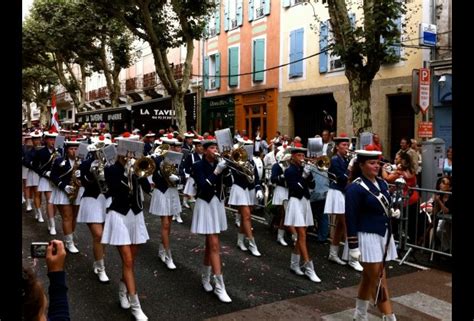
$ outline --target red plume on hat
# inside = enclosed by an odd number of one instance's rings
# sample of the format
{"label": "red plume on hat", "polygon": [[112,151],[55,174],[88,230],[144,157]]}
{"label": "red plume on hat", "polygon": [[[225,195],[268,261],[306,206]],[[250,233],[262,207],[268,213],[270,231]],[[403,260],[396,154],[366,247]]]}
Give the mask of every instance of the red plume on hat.
{"label": "red plume on hat", "polygon": [[104,141],[105,139],[104,135],[100,135],[99,138],[100,141]]}
{"label": "red plume on hat", "polygon": [[300,148],[303,147],[302,143],[298,142],[297,141],[294,145],[294,147]]}
{"label": "red plume on hat", "polygon": [[175,136],[171,133],[167,134],[167,136],[168,139],[173,139],[174,137]]}
{"label": "red plume on hat", "polygon": [[207,140],[214,140],[215,139],[214,136],[209,135],[207,138]]}
{"label": "red plume on hat", "polygon": [[131,136],[130,132],[124,132],[122,135],[122,137],[127,138]]}
{"label": "red plume on hat", "polygon": [[56,133],[58,133],[55,127],[51,127],[48,132],[51,134]]}
{"label": "red plume on hat", "polygon": [[347,133],[342,133],[337,137],[348,137]]}
{"label": "red plume on hat", "polygon": [[249,140],[248,136],[244,136],[244,138],[242,138],[246,141]]}

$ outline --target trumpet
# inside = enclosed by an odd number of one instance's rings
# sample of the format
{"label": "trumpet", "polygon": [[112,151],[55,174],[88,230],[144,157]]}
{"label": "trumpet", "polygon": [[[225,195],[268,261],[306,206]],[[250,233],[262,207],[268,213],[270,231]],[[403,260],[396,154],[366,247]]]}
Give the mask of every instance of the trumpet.
{"label": "trumpet", "polygon": [[214,153],[217,158],[226,161],[227,166],[240,174],[245,176],[249,183],[253,183],[255,179],[254,175],[254,171],[253,167],[247,159],[248,155],[244,148],[239,148],[231,152],[227,151],[222,154]]}

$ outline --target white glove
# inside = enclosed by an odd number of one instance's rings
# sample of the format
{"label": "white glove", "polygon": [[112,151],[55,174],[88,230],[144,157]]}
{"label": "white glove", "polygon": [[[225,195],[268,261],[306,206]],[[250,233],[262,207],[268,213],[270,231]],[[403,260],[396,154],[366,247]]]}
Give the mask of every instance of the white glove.
{"label": "white glove", "polygon": [[310,172],[310,167],[307,165],[305,165],[303,172],[303,178],[307,178],[309,176]]}
{"label": "white glove", "polygon": [[352,249],[349,249],[349,254],[351,258],[357,261],[361,260],[360,259],[361,253],[359,249],[360,248],[356,248]]}
{"label": "white glove", "polygon": [[91,164],[91,167],[98,167],[99,163],[99,161],[98,160],[94,160]]}
{"label": "white glove", "polygon": [[78,179],[81,175],[81,171],[80,170],[76,170],[74,174]]}
{"label": "white glove", "polygon": [[64,189],[67,194],[69,194],[73,192],[74,191],[74,187],[70,185],[66,185]]}
{"label": "white glove", "polygon": [[401,213],[400,210],[401,209],[396,209],[390,208],[391,216],[392,217],[397,219],[400,218]]}
{"label": "white glove", "polygon": [[259,189],[256,193],[256,197],[259,201],[263,200],[264,196],[262,191],[260,190]]}
{"label": "white glove", "polygon": [[219,175],[227,166],[226,162],[225,160],[221,160],[217,165],[216,169],[214,170],[214,174]]}
{"label": "white glove", "polygon": [[187,180],[190,176],[190,174],[186,173],[185,172],[185,177]]}
{"label": "white glove", "polygon": [[171,174],[169,177],[169,180],[173,182],[175,182],[179,181],[180,178],[176,175],[175,174]]}
{"label": "white glove", "polygon": [[45,176],[49,178],[51,174],[51,171],[47,171],[45,174]]}

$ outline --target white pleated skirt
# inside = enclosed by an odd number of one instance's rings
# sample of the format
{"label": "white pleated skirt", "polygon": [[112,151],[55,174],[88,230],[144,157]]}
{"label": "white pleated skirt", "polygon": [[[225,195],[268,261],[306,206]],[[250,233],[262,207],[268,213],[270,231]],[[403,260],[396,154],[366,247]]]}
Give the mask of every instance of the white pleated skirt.
{"label": "white pleated skirt", "polygon": [[190,175],[187,179],[183,192],[185,194],[190,196],[194,196],[197,194],[197,190],[195,185],[195,181]]}
{"label": "white pleated skirt", "polygon": [[22,179],[26,180],[27,178],[28,172],[29,170],[26,166],[22,165]]}
{"label": "white pleated skirt", "polygon": [[106,215],[103,233],[101,243],[113,245],[117,246],[122,245],[141,244],[145,243],[149,238],[148,232],[145,224],[143,211],[135,215],[131,208],[125,216],[115,211],[109,211]]}
{"label": "white pleated skirt", "polygon": [[54,185],[51,181],[51,180],[44,177],[40,177],[39,179],[38,186],[38,191],[41,192],[52,192],[55,186]]}
{"label": "white pleated skirt", "polygon": [[286,199],[287,201],[289,196],[289,192],[288,188],[287,188],[280,186],[277,185],[274,190],[273,192],[272,205],[283,205],[283,203]]}
{"label": "white pleated skirt", "polygon": [[215,195],[209,203],[204,200],[198,197],[194,207],[191,228],[191,233],[200,234],[218,234],[222,231],[227,230],[227,220],[225,211],[224,202],[219,200]]}
{"label": "white pleated skirt", "polygon": [[26,186],[28,187],[33,186],[38,186],[39,184],[40,177],[35,171],[31,170],[29,170],[27,174],[26,182]]}
{"label": "white pleated skirt", "polygon": [[151,214],[161,216],[169,216],[176,215],[182,212],[182,209],[177,188],[168,188],[164,194],[160,190],[155,188],[152,194],[149,211]]}
{"label": "white pleated skirt", "polygon": [[331,187],[328,191],[326,200],[325,204],[324,213],[327,214],[345,214],[345,198],[344,194],[340,191],[336,189],[331,189]]}
{"label": "white pleated skirt", "polygon": [[106,199],[103,194],[99,194],[98,198],[90,197],[82,197],[80,201],[80,205],[77,218],[77,222],[82,223],[104,223],[106,214]]}
{"label": "white pleated skirt", "polygon": [[[383,256],[387,239],[388,229],[384,237],[383,237],[375,233],[359,232],[358,233],[359,248],[361,252],[361,257],[360,261],[366,263],[379,263],[383,261]],[[392,235],[389,243],[386,261],[390,261],[397,258],[397,251],[395,243]],[[341,259],[348,260],[349,258],[349,249],[347,241],[344,246],[343,254]]]}
{"label": "white pleated skirt", "polygon": [[245,189],[236,184],[233,184],[230,191],[229,199],[228,203],[229,205],[242,206],[252,206],[256,204],[256,194],[255,189],[248,190],[247,188]]}
{"label": "white pleated skirt", "polygon": [[287,226],[305,227],[314,225],[314,221],[312,212],[309,200],[303,196],[301,200],[295,197],[290,197],[286,210],[285,215],[284,225]]}
{"label": "white pleated skirt", "polygon": [[[56,205],[70,205],[70,201],[65,192],[57,187],[54,187],[52,192],[51,197],[49,202]],[[79,190],[73,205],[80,205],[81,198],[84,191],[84,187],[79,187]]]}

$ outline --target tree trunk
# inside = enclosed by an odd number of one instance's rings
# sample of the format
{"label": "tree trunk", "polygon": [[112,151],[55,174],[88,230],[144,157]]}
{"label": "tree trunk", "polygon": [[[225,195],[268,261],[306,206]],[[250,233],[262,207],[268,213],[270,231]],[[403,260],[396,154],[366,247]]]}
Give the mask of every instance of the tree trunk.
{"label": "tree trunk", "polygon": [[371,95],[370,91],[371,83],[365,80],[361,80],[359,77],[354,79],[349,79],[350,100],[350,104],[352,109],[352,122],[354,135],[359,136],[360,133],[364,131],[372,131],[371,111],[370,107],[371,99]]}
{"label": "tree trunk", "polygon": [[120,95],[120,87],[119,74],[113,74],[112,77],[112,89],[111,91],[109,87],[110,93],[110,95],[109,96],[111,100],[112,107],[118,107],[120,103],[119,99]]}
{"label": "tree trunk", "polygon": [[31,120],[31,105],[30,107],[31,101],[26,101],[26,116],[27,124],[27,128],[31,128],[32,127]]}
{"label": "tree trunk", "polygon": [[51,114],[47,104],[37,102],[37,106],[41,107],[40,108],[40,122],[41,126],[47,129],[49,129]]}
{"label": "tree trunk", "polygon": [[180,133],[184,133],[187,132],[186,119],[186,112],[184,104],[184,92],[182,91],[177,91],[173,97],[172,95],[172,105],[174,112],[175,110],[175,115],[178,128]]}

